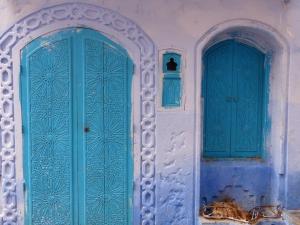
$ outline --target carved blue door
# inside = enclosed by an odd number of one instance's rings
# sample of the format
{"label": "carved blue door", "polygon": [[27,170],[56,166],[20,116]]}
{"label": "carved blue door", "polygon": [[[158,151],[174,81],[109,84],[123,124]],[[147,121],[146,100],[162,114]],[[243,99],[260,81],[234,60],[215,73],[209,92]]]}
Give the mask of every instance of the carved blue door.
{"label": "carved blue door", "polygon": [[215,45],[208,50],[205,55],[204,60],[205,69],[203,82],[204,112],[204,157],[254,157],[261,156],[262,148],[262,137],[264,106],[264,91],[265,87],[264,66],[264,54],[255,48],[233,40],[228,40]]}
{"label": "carved blue door", "polygon": [[132,162],[130,136],[131,92],[132,63],[125,50],[95,31],[88,29],[75,28],[66,30],[35,40],[22,50],[21,85],[22,115],[23,120],[24,170],[26,194],[25,221],[27,225],[123,225],[131,223]]}

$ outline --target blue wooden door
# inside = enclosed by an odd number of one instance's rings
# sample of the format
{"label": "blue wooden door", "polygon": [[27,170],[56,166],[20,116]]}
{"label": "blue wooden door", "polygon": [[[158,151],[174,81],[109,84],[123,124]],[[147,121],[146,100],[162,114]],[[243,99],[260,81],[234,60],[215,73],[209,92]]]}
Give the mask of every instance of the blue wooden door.
{"label": "blue wooden door", "polygon": [[234,55],[234,67],[233,71],[234,93],[233,95],[235,98],[233,102],[235,116],[234,114],[232,124],[231,153],[231,157],[253,157],[260,156],[262,152],[262,137],[263,121],[264,75],[264,54],[254,48],[247,45],[235,42]]}
{"label": "blue wooden door", "polygon": [[205,69],[203,82],[204,112],[204,157],[255,157],[260,156],[262,148],[263,110],[264,94],[264,54],[252,47],[233,40],[226,40],[208,49],[204,57],[204,65]]}
{"label": "blue wooden door", "polygon": [[42,37],[29,44],[22,52],[21,92],[23,125],[24,153],[24,164],[26,195],[26,225],[98,225],[107,224],[121,225],[130,224],[131,220],[132,178],[132,162],[130,136],[131,92],[132,63],[125,50],[100,34],[90,29],[73,28],[65,30],[46,37]]}

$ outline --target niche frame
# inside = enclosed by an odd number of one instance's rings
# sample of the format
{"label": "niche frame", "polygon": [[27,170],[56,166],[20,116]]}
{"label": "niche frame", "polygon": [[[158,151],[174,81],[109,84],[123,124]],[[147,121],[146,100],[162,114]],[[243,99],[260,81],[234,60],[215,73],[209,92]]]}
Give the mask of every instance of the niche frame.
{"label": "niche frame", "polygon": [[[174,48],[167,48],[159,50],[159,61],[158,65],[159,71],[158,70],[159,75],[158,86],[157,107],[157,111],[160,112],[176,112],[185,111],[186,105],[186,92],[185,87],[186,65],[186,61],[185,52],[182,50]],[[181,57],[180,71],[179,72],[181,80],[181,97],[180,106],[171,107],[167,107],[163,106],[162,102],[163,100],[163,80],[165,73],[163,70],[163,58],[166,53],[172,53],[179,54]],[[191,95],[193,94],[192,92]]]}

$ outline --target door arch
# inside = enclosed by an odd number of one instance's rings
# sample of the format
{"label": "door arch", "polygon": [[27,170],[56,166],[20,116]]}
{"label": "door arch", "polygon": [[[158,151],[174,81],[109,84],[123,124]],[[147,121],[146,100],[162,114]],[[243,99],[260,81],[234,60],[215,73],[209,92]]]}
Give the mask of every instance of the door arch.
{"label": "door arch", "polygon": [[27,190],[26,224],[68,224],[72,225],[81,224],[131,224],[132,210],[132,188],[133,180],[130,125],[131,113],[131,81],[133,70],[132,61],[125,50],[99,33],[90,29],[74,28],[65,30],[36,39],[22,50],[21,94],[23,119],[24,161],[25,183]]}

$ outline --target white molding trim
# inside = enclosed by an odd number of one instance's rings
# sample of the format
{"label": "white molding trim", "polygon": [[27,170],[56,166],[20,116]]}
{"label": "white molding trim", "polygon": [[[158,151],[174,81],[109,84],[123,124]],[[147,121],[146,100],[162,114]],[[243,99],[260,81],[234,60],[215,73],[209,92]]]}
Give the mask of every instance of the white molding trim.
{"label": "white molding trim", "polygon": [[202,137],[203,105],[201,97],[201,84],[203,72],[202,61],[203,54],[208,47],[222,40],[229,38],[228,34],[233,32],[234,37],[254,45],[266,53],[271,56],[273,62],[271,67],[270,76],[270,88],[268,114],[272,121],[272,126],[269,134],[267,138],[267,149],[272,156],[268,163],[276,162],[274,166],[278,174],[284,174],[286,165],[287,139],[288,113],[288,98],[289,76],[289,46],[284,36],[274,28],[266,24],[259,21],[248,19],[233,19],[217,24],[208,30],[197,42],[195,48],[195,114],[194,151],[195,179],[194,194],[195,198],[194,207],[195,221],[197,221],[200,204],[200,168],[202,149]]}
{"label": "white molding trim", "polygon": [[30,41],[38,37],[57,30],[70,27],[87,27],[97,30],[126,49],[135,65],[132,93],[132,104],[134,173],[133,220],[134,224],[155,225],[155,155],[156,151],[155,132],[155,106],[157,75],[157,50],[152,40],[140,27],[129,19],[111,10],[94,5],[82,3],[64,3],[39,10],[27,16],[16,23],[0,36],[0,113],[2,172],[2,185],[1,189],[2,199],[2,211],[0,224],[9,225],[23,224],[24,212],[23,169],[22,163],[23,159],[22,141],[21,112],[19,93],[20,51]]}

